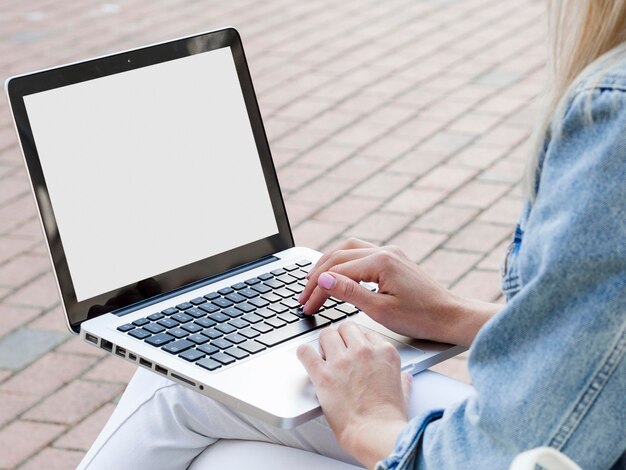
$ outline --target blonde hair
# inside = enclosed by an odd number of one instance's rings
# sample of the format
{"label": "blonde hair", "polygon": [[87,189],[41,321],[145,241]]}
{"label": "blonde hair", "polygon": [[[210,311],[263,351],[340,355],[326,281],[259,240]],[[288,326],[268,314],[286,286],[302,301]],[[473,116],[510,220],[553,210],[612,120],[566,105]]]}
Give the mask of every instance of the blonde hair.
{"label": "blonde hair", "polygon": [[547,86],[543,94],[540,112],[530,141],[531,145],[530,159],[527,168],[527,189],[533,199],[535,195],[538,159],[546,138],[560,130],[552,127],[552,122],[558,122],[564,113],[569,92],[577,86],[581,80],[598,71],[597,80],[622,51],[626,41],[626,0],[548,0],[549,37],[550,45],[547,64]]}

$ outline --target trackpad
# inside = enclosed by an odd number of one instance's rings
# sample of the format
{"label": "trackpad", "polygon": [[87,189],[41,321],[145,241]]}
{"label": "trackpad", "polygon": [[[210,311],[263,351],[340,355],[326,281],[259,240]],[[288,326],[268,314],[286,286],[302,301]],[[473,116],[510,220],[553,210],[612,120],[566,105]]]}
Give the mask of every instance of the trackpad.
{"label": "trackpad", "polygon": [[[408,344],[396,340],[362,325],[359,325],[359,327],[377,335],[394,346],[399,352],[401,361],[401,366],[404,367],[415,363],[418,357],[426,353],[425,352]],[[319,340],[316,339],[309,342],[310,345],[323,356],[319,346]]]}

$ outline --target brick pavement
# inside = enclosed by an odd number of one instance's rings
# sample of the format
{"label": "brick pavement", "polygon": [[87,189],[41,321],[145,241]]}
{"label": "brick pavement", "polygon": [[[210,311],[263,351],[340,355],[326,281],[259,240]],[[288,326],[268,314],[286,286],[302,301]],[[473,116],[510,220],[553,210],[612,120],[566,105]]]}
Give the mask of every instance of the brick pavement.
{"label": "brick pavement", "polygon": [[[113,0],[108,2],[29,0],[4,0],[0,6],[0,73],[2,77],[225,25],[235,25],[242,34],[297,243],[323,249],[349,235],[381,243],[396,243],[454,292],[499,301],[498,266],[522,201],[520,182],[532,113],[532,102],[541,84],[545,42],[543,1],[441,0],[254,1]],[[85,345],[67,333],[6,102],[2,94],[0,116],[0,468],[74,468],[112,411],[116,400],[134,369]],[[467,381],[466,354],[435,367],[439,371]]]}

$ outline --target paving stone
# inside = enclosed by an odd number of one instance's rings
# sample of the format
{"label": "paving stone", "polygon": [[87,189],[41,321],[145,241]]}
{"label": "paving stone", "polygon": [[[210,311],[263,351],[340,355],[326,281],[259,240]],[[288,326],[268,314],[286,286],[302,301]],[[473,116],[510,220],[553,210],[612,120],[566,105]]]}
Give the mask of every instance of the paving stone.
{"label": "paving stone", "polygon": [[476,181],[472,181],[451,195],[448,200],[449,203],[462,206],[479,208],[483,209],[489,206],[507,192],[509,187],[505,185],[486,183]]}
{"label": "paving stone", "polygon": [[56,349],[55,351],[63,353],[81,355],[102,357],[108,354],[107,352],[85,341],[77,336],[72,336],[71,338]]}
{"label": "paving stone", "polygon": [[19,394],[0,391],[0,428],[7,423],[15,418],[26,409],[41,399],[37,395],[27,394]]}
{"label": "paving stone", "polygon": [[409,258],[416,262],[419,262],[438,247],[447,238],[446,235],[442,234],[411,229],[404,231],[389,241],[389,244],[397,245],[402,248]]}
{"label": "paving stone", "polygon": [[135,373],[137,366],[114,356],[107,356],[85,374],[82,377],[86,379],[103,382],[110,382],[123,384],[127,384]]}
{"label": "paving stone", "polygon": [[440,282],[448,285],[457,280],[462,275],[468,271],[477,263],[481,256],[479,253],[473,253],[461,252],[443,249],[439,249],[433,253],[419,264],[431,277]]}
{"label": "paving stone", "polygon": [[383,199],[388,197],[396,193],[402,188],[407,185],[412,181],[412,177],[410,176],[387,173],[378,173],[363,183],[352,190],[350,194],[354,195],[368,197],[373,197]]}
{"label": "paving stone", "polygon": [[4,305],[0,305],[0,338],[16,328],[27,324],[27,323],[40,315],[40,309],[29,307],[25,307]]}
{"label": "paving stone", "polygon": [[448,376],[465,383],[471,384],[471,377],[470,377],[467,365],[467,359],[462,359],[452,358],[429,368],[429,370]]}
{"label": "paving stone", "polygon": [[20,371],[8,380],[0,385],[0,391],[15,393],[31,394],[39,396],[48,395],[63,385],[77,377],[95,363],[97,359],[93,356],[83,356],[64,354],[53,352],[44,356],[26,368]]}
{"label": "paving stone", "polygon": [[61,333],[65,333],[69,332],[64,313],[60,304],[44,314],[38,316],[38,318],[29,324],[29,328],[52,331],[56,331]]}
{"label": "paving stone", "polygon": [[466,275],[452,287],[452,292],[459,296],[477,299],[489,302],[495,301],[501,294],[499,279],[499,272],[496,270],[473,270]]}
{"label": "paving stone", "polygon": [[60,302],[60,298],[57,289],[52,273],[47,273],[9,296],[4,300],[7,304],[31,306],[39,307],[43,309],[48,309]]}
{"label": "paving stone", "polygon": [[6,427],[0,430],[0,468],[12,468],[46,445],[65,430],[65,426],[46,423],[38,423],[26,421],[14,421]]}
{"label": "paving stone", "polygon": [[117,384],[90,382],[79,380],[70,383],[50,396],[42,402],[30,410],[24,415],[25,419],[72,425],[83,419],[105,403],[109,401],[125,388]]}
{"label": "paving stone", "polygon": [[58,449],[50,447],[46,447],[40,452],[32,458],[27,461],[24,465],[20,466],[20,470],[39,470],[43,468],[47,470],[64,470],[76,468],[81,461],[85,452],[62,449]]}
{"label": "paving stone", "polygon": [[375,243],[381,243],[390,238],[408,225],[412,218],[411,216],[403,214],[395,214],[379,212],[375,212],[364,219],[357,224],[346,231],[346,236],[352,236]]}
{"label": "paving stone", "polygon": [[516,197],[503,197],[478,216],[478,220],[493,223],[514,226],[520,215],[523,204],[523,200]]}
{"label": "paving stone", "polygon": [[34,256],[31,254],[23,254],[14,258],[0,267],[0,285],[16,287],[31,281],[45,272],[50,271],[51,267],[49,258],[41,256]]}
{"label": "paving stone", "polygon": [[514,227],[489,224],[481,222],[475,221],[467,225],[453,236],[446,244],[447,248],[485,253],[489,251],[497,244],[510,237],[514,229]]}
{"label": "paving stone", "polygon": [[468,222],[473,219],[479,210],[473,208],[459,207],[451,206],[443,203],[432,208],[418,219],[412,226],[417,228],[446,233],[453,233]]}
{"label": "paving stone", "polygon": [[445,193],[439,190],[415,188],[411,187],[404,190],[385,204],[381,209],[387,212],[403,213],[411,215],[415,217],[423,213],[436,204],[445,197]]}
{"label": "paving stone", "polygon": [[52,349],[66,339],[68,335],[50,331],[34,330],[26,328],[22,328],[5,336],[0,339],[0,368],[6,368],[16,370],[23,367]]}
{"label": "paving stone", "polygon": [[107,403],[73,428],[54,442],[54,446],[58,448],[71,449],[76,449],[86,451],[89,449],[97,437],[112,414],[115,408],[114,404]]}

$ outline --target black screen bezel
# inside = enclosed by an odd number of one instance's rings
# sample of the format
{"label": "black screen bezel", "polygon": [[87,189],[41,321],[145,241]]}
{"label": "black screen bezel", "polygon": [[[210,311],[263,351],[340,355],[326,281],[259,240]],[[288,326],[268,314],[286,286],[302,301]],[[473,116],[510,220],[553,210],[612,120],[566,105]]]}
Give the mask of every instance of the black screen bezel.
{"label": "black screen bezel", "polygon": [[[18,134],[52,259],[69,324],[74,332],[79,332],[82,321],[136,303],[159,297],[166,293],[294,246],[294,242],[257,101],[239,34],[234,28],[226,28],[166,42],[13,78],[7,81],[6,87]],[[277,234],[190,264],[79,302],[76,296],[62,242],[60,238],[56,221],[24,102],[23,96],[132,70],[213,50],[225,47],[231,48],[239,80],[278,228]],[[218,203],[228,203],[226,198]]]}

